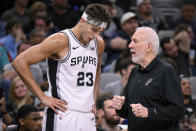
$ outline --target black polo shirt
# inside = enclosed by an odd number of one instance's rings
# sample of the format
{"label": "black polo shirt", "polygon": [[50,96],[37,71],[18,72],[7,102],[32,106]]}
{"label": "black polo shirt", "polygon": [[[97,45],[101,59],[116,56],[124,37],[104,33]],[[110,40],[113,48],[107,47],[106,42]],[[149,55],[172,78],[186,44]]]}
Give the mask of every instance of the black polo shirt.
{"label": "black polo shirt", "polygon": [[[175,71],[172,66],[159,58],[155,57],[151,63],[144,69],[139,66],[135,67],[131,73],[127,84],[124,91],[125,102],[121,110],[116,112],[122,117],[128,118],[128,125],[129,131],[179,131],[179,125],[178,120],[184,117],[184,106],[182,92],[179,80]],[[131,109],[130,104],[136,104],[139,103],[148,108],[148,118],[141,118],[135,117]]]}

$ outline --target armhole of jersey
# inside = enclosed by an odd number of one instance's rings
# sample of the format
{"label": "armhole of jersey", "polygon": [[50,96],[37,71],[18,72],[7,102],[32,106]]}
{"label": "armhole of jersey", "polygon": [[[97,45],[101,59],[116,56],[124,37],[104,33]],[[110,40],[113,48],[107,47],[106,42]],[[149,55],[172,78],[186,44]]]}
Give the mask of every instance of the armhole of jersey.
{"label": "armhole of jersey", "polygon": [[95,42],[96,54],[98,58],[98,51],[99,53],[98,48],[98,43],[97,38],[94,39]]}
{"label": "armhole of jersey", "polygon": [[68,49],[69,47],[67,54],[68,55],[66,55],[62,58],[60,60],[61,64],[62,63],[66,62],[69,58],[71,54],[71,45],[70,40],[67,33],[65,32],[60,32],[58,33],[62,33],[66,35],[68,39],[68,47],[69,45]]}

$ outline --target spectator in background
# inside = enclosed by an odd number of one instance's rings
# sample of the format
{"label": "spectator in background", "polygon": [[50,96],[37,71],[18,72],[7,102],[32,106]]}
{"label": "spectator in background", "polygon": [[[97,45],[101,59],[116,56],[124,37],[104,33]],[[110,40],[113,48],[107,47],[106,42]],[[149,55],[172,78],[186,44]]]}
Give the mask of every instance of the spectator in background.
{"label": "spectator in background", "polygon": [[8,52],[10,56],[11,62],[17,55],[17,48],[21,41],[22,40],[26,39],[26,37],[24,33],[23,32],[22,26],[21,22],[17,19],[13,18],[14,19],[11,19],[7,22],[6,29],[8,33],[8,34],[0,39],[0,44],[1,42],[4,47],[5,47]]}
{"label": "spectator in background", "polygon": [[30,93],[26,86],[25,86],[23,82],[20,78],[20,76],[19,78],[18,76],[14,78],[11,83],[9,94],[9,98],[10,102],[9,105],[10,103],[10,108],[12,108],[14,112],[18,112],[17,111],[22,105],[27,104],[31,104],[31,106],[34,102],[34,101],[31,95],[30,94]]}
{"label": "spectator in background", "polygon": [[36,109],[36,107],[29,105],[23,105],[17,112],[17,125],[13,125],[7,127],[6,131],[41,131],[41,117],[39,113],[38,109]]}
{"label": "spectator in background", "polygon": [[184,115],[184,118],[179,121],[180,125],[180,131],[193,131],[189,129],[189,119],[188,115]]}
{"label": "spectator in background", "polygon": [[180,14],[179,18],[175,19],[170,25],[171,30],[172,29],[175,29],[177,25],[182,24],[187,24],[191,26],[194,32],[195,37],[196,35],[196,18],[194,17],[195,11],[195,7],[193,3],[189,0],[190,1],[186,1],[186,2],[181,9],[181,16]]}
{"label": "spectator in background", "polygon": [[185,77],[182,75],[180,77],[181,86],[184,99],[184,103],[186,111],[185,113],[187,114],[190,119],[190,116],[196,111],[196,107],[194,102],[193,101],[191,96],[192,92],[191,90],[190,83],[189,79]]}
{"label": "spectator in background", "polygon": [[59,29],[54,25],[52,20],[50,16],[48,15],[39,15],[41,16],[37,16],[35,19],[34,24],[34,28],[39,28],[44,30],[46,34],[46,36],[50,36],[50,35],[55,33],[59,31]]}
{"label": "spectator in background", "polygon": [[120,80],[107,84],[103,90],[103,93],[111,93],[113,95],[121,95],[126,85],[130,74],[132,70],[135,66],[136,64],[133,63],[129,57],[125,58],[127,57],[123,57],[122,55],[117,59],[116,63],[115,68],[116,71],[117,67],[121,76],[122,76]]}
{"label": "spectator in background", "polygon": [[171,63],[174,67],[179,75],[183,74],[187,77],[190,76],[189,56],[190,44],[190,42],[189,37],[186,31],[181,31],[180,33],[176,34],[173,38],[167,37],[161,40],[160,44],[162,49],[162,54],[161,54],[163,59],[171,61]]}
{"label": "spectator in background", "polygon": [[42,15],[46,15],[47,13],[47,8],[45,4],[43,2],[39,1],[35,1],[31,6],[29,10],[29,17],[30,21],[34,21],[37,16]]}
{"label": "spectator in background", "polygon": [[45,106],[43,103],[38,103],[40,104],[36,105],[36,107],[38,110],[41,117],[41,125],[43,125],[44,112]]}
{"label": "spectator in background", "polygon": [[31,30],[29,38],[30,42],[30,44],[33,45],[31,46],[36,45],[40,43],[44,40],[46,36],[45,31],[41,28],[36,28],[32,30]]}
{"label": "spectator in background", "polygon": [[[2,46],[0,42],[0,77],[3,73],[3,70],[4,66],[8,64],[9,62],[7,51],[3,46],[3,44]],[[0,82],[1,84],[1,80]]]}
{"label": "spectator in background", "polygon": [[139,26],[141,27],[143,26],[147,26],[152,28],[156,31],[158,31],[166,29],[166,23],[162,20],[159,18],[152,15],[152,6],[150,2],[150,0],[137,0],[138,17]]}
{"label": "spectator in background", "polygon": [[14,7],[11,9],[7,10],[2,14],[1,19],[1,20],[6,22],[10,20],[10,19],[14,17],[18,19],[19,19],[22,24],[22,25],[24,28],[24,29],[28,26],[29,22],[27,11],[27,7],[29,0],[15,0],[15,7]]}
{"label": "spectator in background", "polygon": [[28,26],[28,34],[34,27],[34,22],[36,17],[40,15],[46,15],[47,13],[47,8],[45,4],[43,2],[39,1],[35,1],[31,6],[28,13],[29,21],[30,24]]}
{"label": "spectator in background", "polygon": [[13,119],[12,118],[8,112],[6,107],[6,103],[7,104],[4,96],[4,92],[2,87],[0,87],[0,118],[2,118],[2,122],[6,124],[7,125],[9,125],[13,123]]}
{"label": "spectator in background", "polygon": [[77,23],[80,18],[80,16],[74,11],[73,10],[68,8],[68,0],[53,0],[52,6],[53,5],[52,9],[51,9],[48,11],[50,16],[52,17],[52,21],[53,21],[55,26],[61,30],[68,28],[72,28],[76,23],[77,25]]}
{"label": "spectator in background", "polygon": [[117,32],[114,32],[108,43],[109,43],[109,48],[108,53],[107,64],[111,64],[113,60],[117,59],[124,50],[127,49],[129,40],[130,40],[130,35],[131,37],[138,26],[137,16],[133,13],[132,12],[128,12],[124,14],[121,19],[121,27],[122,29]]}
{"label": "spectator in background", "polygon": [[189,41],[191,42],[191,45],[187,47],[186,47],[184,48],[188,48],[188,47],[194,49],[196,49],[196,41],[194,40],[196,40],[194,35],[193,30],[191,26],[187,24],[179,24],[179,26],[178,24],[174,30],[174,36],[175,36],[184,31],[188,34]]}
{"label": "spectator in background", "polygon": [[112,104],[112,100],[113,96],[108,94],[104,94],[104,95],[99,96],[96,103],[97,108],[100,113],[102,117],[102,121],[101,126],[98,126],[97,131],[119,131],[121,130],[119,126],[118,128],[118,124],[120,123],[120,118],[118,114],[116,112]]}
{"label": "spectator in background", "polygon": [[17,49],[17,53],[18,55],[25,51],[27,49],[31,47],[31,45],[29,41],[22,41],[18,47]]}

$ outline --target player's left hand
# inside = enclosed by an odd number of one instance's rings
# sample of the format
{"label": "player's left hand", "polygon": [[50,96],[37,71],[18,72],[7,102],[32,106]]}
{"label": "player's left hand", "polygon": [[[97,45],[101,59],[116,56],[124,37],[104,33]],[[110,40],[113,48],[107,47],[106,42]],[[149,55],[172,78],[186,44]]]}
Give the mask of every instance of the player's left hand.
{"label": "player's left hand", "polygon": [[93,104],[91,112],[95,115],[96,115],[97,111],[95,104],[94,106]]}
{"label": "player's left hand", "polygon": [[132,109],[133,114],[137,117],[143,118],[147,118],[148,116],[148,108],[147,108],[143,106],[139,103],[137,104],[130,104],[130,106]]}

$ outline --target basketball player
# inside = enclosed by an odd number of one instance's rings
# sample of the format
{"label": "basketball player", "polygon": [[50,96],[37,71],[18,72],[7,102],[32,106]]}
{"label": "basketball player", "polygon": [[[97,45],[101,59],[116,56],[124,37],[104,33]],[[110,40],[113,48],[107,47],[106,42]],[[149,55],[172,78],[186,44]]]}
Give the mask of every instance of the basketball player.
{"label": "basketball player", "polygon": [[[13,61],[13,65],[15,69],[31,91],[37,97],[41,100],[41,102],[47,106],[45,113],[44,120],[43,131],[60,131],[64,130],[69,131],[96,131],[94,115],[91,111],[96,99],[97,85],[99,81],[100,73],[100,62],[101,56],[104,50],[104,44],[103,39],[98,35],[110,25],[111,15],[103,5],[97,4],[90,4],[85,10],[79,22],[71,29],[67,29],[48,37],[44,41],[39,44],[34,46],[26,51],[20,55]],[[41,90],[39,86],[33,78],[32,74],[29,69],[29,66],[43,60],[43,59],[47,58],[48,69],[49,91],[50,96],[46,96]]]}

